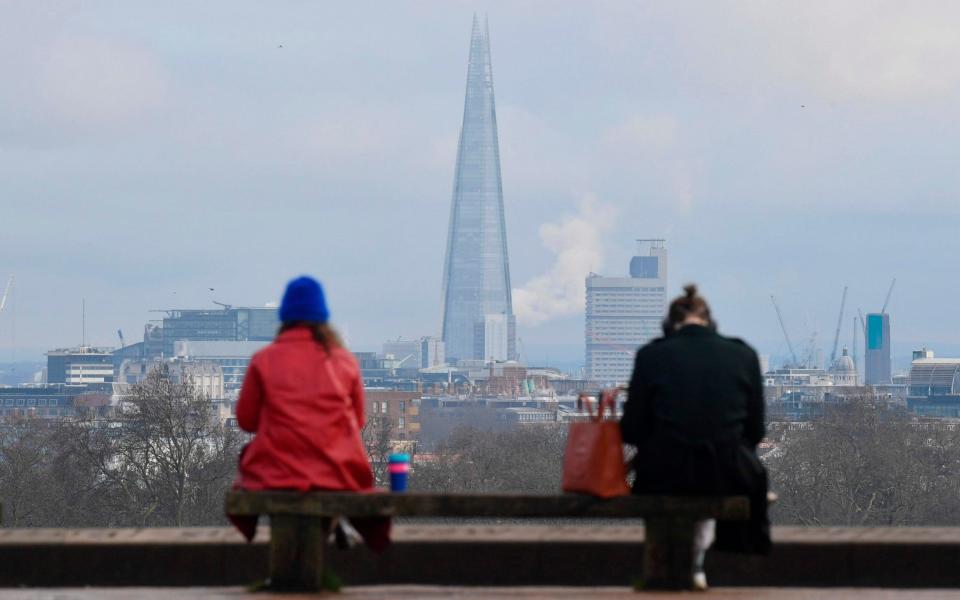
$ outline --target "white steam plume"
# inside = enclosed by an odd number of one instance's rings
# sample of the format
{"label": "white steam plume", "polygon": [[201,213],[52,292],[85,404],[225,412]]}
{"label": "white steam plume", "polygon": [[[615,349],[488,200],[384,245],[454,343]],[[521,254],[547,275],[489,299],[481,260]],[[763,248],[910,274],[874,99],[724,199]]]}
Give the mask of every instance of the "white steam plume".
{"label": "white steam plume", "polygon": [[601,204],[594,195],[588,195],[580,204],[577,215],[564,215],[559,222],[542,224],[538,230],[542,244],[556,255],[555,262],[547,272],[530,280],[521,288],[513,290],[513,306],[518,321],[526,325],[537,325],[548,320],[581,312],[585,306],[585,278],[590,271],[599,269],[602,265],[604,254],[603,238],[614,222],[615,212],[612,207]]}

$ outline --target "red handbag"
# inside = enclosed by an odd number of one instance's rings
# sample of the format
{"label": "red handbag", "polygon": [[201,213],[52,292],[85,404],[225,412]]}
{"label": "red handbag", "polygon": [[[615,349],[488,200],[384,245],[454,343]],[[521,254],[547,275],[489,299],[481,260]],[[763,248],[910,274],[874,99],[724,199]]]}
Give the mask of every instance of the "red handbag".
{"label": "red handbag", "polygon": [[589,402],[584,402],[585,395],[581,394],[578,400],[578,407],[586,405],[590,417],[588,421],[570,423],[563,467],[562,488],[564,492],[581,493],[604,498],[626,495],[631,493],[626,481],[627,470],[624,460],[622,439],[618,422],[614,419],[605,417],[605,408],[613,418],[617,390],[605,390],[601,393],[597,413],[592,413]]}

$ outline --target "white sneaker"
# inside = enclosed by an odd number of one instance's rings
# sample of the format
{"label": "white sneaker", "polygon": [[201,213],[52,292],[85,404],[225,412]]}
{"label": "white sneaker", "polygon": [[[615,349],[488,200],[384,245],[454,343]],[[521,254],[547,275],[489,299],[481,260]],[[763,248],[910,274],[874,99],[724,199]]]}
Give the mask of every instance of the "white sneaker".
{"label": "white sneaker", "polygon": [[691,586],[694,591],[708,591],[708,585],[705,573],[702,569],[693,573],[691,582]]}

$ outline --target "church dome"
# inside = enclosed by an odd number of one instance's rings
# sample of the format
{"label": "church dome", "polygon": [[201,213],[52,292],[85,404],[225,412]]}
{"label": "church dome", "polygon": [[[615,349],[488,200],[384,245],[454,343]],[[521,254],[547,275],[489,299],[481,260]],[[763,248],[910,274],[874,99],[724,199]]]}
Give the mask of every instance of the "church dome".
{"label": "church dome", "polygon": [[830,372],[833,373],[842,374],[855,373],[856,369],[853,361],[848,353],[848,349],[844,347],[841,356],[837,358],[833,365],[831,365]]}

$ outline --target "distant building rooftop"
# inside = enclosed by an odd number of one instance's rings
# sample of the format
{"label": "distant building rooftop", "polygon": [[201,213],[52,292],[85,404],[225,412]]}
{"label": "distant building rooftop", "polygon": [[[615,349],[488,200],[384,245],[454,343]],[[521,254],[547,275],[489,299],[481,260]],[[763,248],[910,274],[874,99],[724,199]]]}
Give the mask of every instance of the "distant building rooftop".
{"label": "distant building rooftop", "polygon": [[86,355],[106,355],[111,356],[115,349],[111,347],[77,346],[78,347],[67,348],[63,348],[51,350],[46,353],[47,356],[63,356]]}

